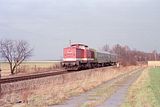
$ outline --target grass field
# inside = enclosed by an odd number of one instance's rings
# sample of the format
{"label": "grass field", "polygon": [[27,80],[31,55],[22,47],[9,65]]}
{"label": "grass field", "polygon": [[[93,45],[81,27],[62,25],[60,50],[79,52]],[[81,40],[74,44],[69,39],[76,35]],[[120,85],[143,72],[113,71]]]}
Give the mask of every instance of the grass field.
{"label": "grass field", "polygon": [[122,106],[120,107],[159,107],[160,105],[160,68],[149,68],[145,70],[140,77],[130,88],[127,97],[126,95],[126,100]]}
{"label": "grass field", "polygon": [[[24,73],[39,72],[49,70],[51,70],[60,66],[60,61],[24,61],[18,68],[18,72]],[[6,62],[0,62],[0,67],[2,70],[2,76],[6,76],[11,74],[10,73],[9,64]]]}
{"label": "grass field", "polygon": [[149,71],[151,81],[150,82],[151,87],[153,92],[158,105],[160,106],[160,68],[155,68],[153,69],[154,68],[150,69],[150,73]]}

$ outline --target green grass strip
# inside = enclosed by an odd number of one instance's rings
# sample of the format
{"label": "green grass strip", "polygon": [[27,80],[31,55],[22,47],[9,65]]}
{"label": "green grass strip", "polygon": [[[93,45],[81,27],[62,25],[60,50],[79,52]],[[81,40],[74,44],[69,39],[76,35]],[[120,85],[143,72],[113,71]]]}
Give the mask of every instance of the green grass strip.
{"label": "green grass strip", "polygon": [[125,102],[120,106],[123,107],[160,107],[160,68],[156,67],[158,68],[149,68],[145,70],[144,71],[138,80],[129,88],[128,93],[126,97]]}
{"label": "green grass strip", "polygon": [[152,68],[149,70],[150,82],[150,86],[152,90],[157,101],[157,103],[160,107],[160,68],[158,67],[156,68]]}

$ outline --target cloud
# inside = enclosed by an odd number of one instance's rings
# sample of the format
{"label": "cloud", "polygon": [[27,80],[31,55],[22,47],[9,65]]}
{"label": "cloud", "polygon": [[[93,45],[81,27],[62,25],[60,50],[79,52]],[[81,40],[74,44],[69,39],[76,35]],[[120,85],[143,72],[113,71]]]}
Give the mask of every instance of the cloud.
{"label": "cloud", "polygon": [[[67,45],[69,40],[76,42],[81,42],[85,43],[94,48],[102,47],[106,42],[110,44],[120,43],[128,45],[132,47],[144,50],[150,50],[159,46],[160,40],[159,36],[160,32],[158,28],[160,28],[160,8],[158,0],[95,0],[88,0],[90,1],[82,0],[77,1],[73,0],[0,0],[0,38],[8,37],[9,38],[24,39],[30,42],[35,48],[35,54],[34,58],[38,59],[39,58],[45,59],[54,58],[58,58],[61,53],[63,47]],[[54,52],[54,57],[50,54]],[[39,53],[45,53],[45,57],[44,55]],[[145,40],[142,39],[145,38]]]}

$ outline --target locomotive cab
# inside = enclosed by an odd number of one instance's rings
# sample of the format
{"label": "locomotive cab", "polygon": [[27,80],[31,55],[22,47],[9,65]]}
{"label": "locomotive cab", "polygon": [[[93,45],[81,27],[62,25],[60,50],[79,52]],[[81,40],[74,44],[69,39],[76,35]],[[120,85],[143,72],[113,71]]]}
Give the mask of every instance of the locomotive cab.
{"label": "locomotive cab", "polygon": [[64,48],[63,52],[64,52],[62,65],[65,69],[70,70],[77,70],[85,68],[90,66],[90,63],[88,63],[94,60],[94,52],[89,49],[87,45],[81,44],[72,44],[70,47]]}

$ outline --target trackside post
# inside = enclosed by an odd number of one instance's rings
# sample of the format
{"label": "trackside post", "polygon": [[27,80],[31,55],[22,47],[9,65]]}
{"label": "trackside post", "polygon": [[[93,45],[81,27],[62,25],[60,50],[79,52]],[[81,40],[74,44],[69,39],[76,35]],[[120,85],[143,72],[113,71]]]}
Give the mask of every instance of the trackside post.
{"label": "trackside post", "polygon": [[1,97],[1,93],[2,95],[1,90],[1,67],[0,70],[0,99]]}

